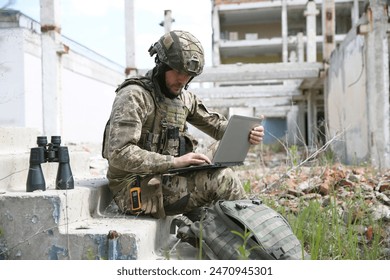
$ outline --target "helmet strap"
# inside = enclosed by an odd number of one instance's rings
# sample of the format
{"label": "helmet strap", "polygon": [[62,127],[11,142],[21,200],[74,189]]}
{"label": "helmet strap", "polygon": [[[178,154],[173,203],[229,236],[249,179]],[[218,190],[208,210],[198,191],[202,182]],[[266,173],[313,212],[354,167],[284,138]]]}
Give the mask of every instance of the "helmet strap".
{"label": "helmet strap", "polygon": [[188,81],[184,88],[186,91],[188,89],[189,85],[189,83],[193,80],[194,76],[191,76],[190,80]]}

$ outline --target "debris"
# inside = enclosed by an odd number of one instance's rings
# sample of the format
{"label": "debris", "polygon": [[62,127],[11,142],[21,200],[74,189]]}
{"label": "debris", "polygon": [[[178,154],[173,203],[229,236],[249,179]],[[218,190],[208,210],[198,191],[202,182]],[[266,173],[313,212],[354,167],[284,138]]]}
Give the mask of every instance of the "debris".
{"label": "debris", "polygon": [[[364,226],[360,223],[370,215],[374,221],[382,224],[381,241],[384,257],[390,253],[390,171],[380,172],[375,170],[371,167],[359,167],[337,164],[321,166],[314,162],[312,166],[307,164],[291,169],[286,165],[287,159],[280,156],[265,155],[261,160],[261,165],[253,162],[246,165],[245,173],[238,169],[239,176],[246,182],[250,183],[252,194],[269,198],[276,207],[282,207],[286,213],[298,215],[310,201],[318,201],[323,209],[329,206],[336,207],[337,212],[346,224],[363,226],[363,228],[356,228],[356,232],[361,236],[360,242],[373,242],[376,232],[373,224]],[[268,157],[273,159],[271,165],[267,164]],[[279,161],[278,165],[275,161],[276,157]],[[250,166],[257,166],[250,170]],[[355,206],[354,201],[358,201]]]}

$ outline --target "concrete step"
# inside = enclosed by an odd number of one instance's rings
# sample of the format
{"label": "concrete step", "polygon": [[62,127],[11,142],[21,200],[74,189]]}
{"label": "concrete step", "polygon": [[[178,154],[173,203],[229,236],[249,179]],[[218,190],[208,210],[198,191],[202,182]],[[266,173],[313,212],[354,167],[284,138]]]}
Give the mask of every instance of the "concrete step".
{"label": "concrete step", "polygon": [[[169,230],[171,218],[157,220],[141,216],[137,217],[120,214],[114,206],[107,184],[107,180],[102,178],[107,162],[100,157],[100,145],[61,143],[68,146],[72,172],[75,179],[75,188],[71,190],[55,190],[55,180],[58,168],[58,163],[45,163],[41,164],[46,184],[46,191],[26,192],[26,184],[29,166],[30,149],[37,146],[36,139],[39,134],[37,130],[22,128],[0,128],[0,259],[23,259],[27,260],[64,259],[154,259],[164,258],[163,253],[171,240]],[[95,169],[94,173],[100,178],[88,179],[82,178],[91,178],[90,169]]]}
{"label": "concrete step", "polygon": [[[141,260],[160,259],[164,258],[164,251],[168,251],[170,218],[164,219],[156,219],[145,217],[121,216],[115,217],[106,217],[87,219],[73,224],[67,227],[60,227],[60,232],[72,239],[71,244],[79,244],[76,246],[69,246],[69,252],[72,259],[106,259]],[[78,245],[83,243],[83,246]]]}
{"label": "concrete step", "polygon": [[[28,174],[30,154],[30,149],[37,146],[37,137],[41,135],[38,130],[31,128],[7,127],[0,127],[0,191],[20,191],[22,192],[26,190],[26,182]],[[96,157],[97,151],[91,151],[87,149],[82,145],[78,145],[70,144],[68,147],[70,159],[70,165],[74,178],[78,179],[91,177],[90,169],[92,157]],[[47,188],[54,186],[58,168],[58,163],[50,163],[46,162],[41,165],[45,179]],[[67,143],[61,143],[61,145],[67,146]],[[52,139],[48,137],[49,143]]]}
{"label": "concrete step", "polygon": [[[5,191],[18,191],[22,192],[26,190],[26,184],[29,167],[30,150],[26,151],[19,151],[18,153],[8,154],[0,154],[0,190]],[[80,151],[75,151],[69,150],[70,164],[74,178],[90,178],[90,155],[88,152]],[[58,163],[50,163],[49,162],[41,164],[47,188],[54,188],[58,167]]]}
{"label": "concrete step", "polygon": [[109,192],[106,179],[91,179],[76,182],[75,190],[49,190],[29,193],[25,192],[0,192],[0,259],[22,259],[26,260],[65,259],[77,260],[82,259],[159,259],[164,258],[163,253],[171,241],[169,230],[171,218],[161,219],[156,219],[144,217],[125,216],[118,213],[112,203],[112,198]]}

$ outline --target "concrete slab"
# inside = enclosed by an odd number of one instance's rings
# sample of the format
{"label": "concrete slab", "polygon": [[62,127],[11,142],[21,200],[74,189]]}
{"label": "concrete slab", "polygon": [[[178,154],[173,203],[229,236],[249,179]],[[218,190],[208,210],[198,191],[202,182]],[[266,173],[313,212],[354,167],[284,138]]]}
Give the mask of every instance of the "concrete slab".
{"label": "concrete slab", "polygon": [[25,192],[0,192],[0,259],[22,259],[26,260],[65,259],[77,260],[82,259],[159,259],[163,258],[162,253],[168,245],[170,238],[169,230],[171,218],[157,220],[152,218],[128,216],[117,213],[111,206],[112,199],[108,188],[106,179],[91,179],[76,182],[74,190],[50,190],[29,193]]}

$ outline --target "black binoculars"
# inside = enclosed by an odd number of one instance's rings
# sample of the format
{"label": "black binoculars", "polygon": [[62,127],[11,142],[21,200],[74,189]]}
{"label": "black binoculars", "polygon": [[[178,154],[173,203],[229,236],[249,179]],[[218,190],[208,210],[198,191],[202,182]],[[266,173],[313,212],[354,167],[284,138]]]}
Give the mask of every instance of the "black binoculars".
{"label": "black binoculars", "polygon": [[47,143],[47,136],[37,136],[37,143],[38,147],[31,148],[30,155],[28,176],[26,186],[26,192],[32,192],[38,190],[46,191],[46,186],[44,176],[42,171],[41,164],[47,162],[59,162],[56,179],[56,189],[61,190],[74,189],[74,181],[70,166],[69,154],[67,146],[60,146],[61,142],[61,136],[51,136],[51,143]]}

